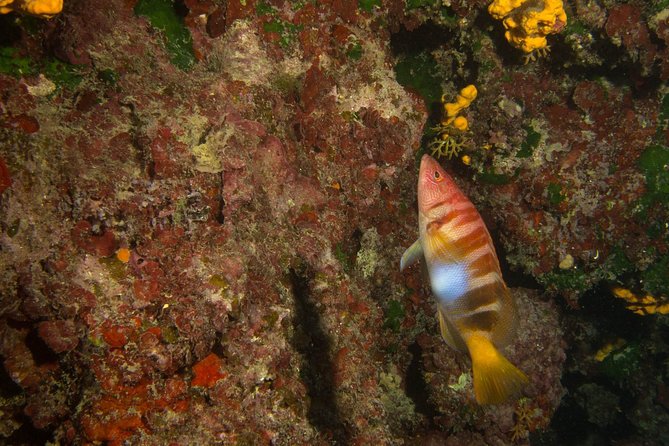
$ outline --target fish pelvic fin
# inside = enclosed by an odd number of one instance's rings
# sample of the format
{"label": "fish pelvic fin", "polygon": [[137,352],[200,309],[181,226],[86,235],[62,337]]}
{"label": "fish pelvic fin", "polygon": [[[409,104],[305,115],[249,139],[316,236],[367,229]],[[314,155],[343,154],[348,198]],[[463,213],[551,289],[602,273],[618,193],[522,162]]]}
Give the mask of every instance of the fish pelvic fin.
{"label": "fish pelvic fin", "polygon": [[529,382],[526,375],[512,364],[500,353],[486,336],[479,334],[474,334],[465,339],[469,350],[472,362],[474,390],[476,399],[479,404],[499,404],[504,402],[512,396],[518,395],[523,386]]}

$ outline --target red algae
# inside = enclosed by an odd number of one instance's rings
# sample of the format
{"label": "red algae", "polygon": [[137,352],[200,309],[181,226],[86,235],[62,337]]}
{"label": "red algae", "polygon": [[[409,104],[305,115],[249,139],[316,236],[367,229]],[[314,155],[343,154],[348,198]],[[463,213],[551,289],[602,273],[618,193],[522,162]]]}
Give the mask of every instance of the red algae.
{"label": "red algae", "polygon": [[211,387],[214,385],[220,380],[225,378],[226,374],[221,372],[222,361],[216,354],[212,353],[193,366],[194,377],[191,382],[192,386]]}

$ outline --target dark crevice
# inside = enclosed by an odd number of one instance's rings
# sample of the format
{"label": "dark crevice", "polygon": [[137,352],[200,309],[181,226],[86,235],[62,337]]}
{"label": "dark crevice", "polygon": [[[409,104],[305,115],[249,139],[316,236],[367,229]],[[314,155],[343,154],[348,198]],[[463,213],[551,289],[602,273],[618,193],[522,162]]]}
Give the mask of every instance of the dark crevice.
{"label": "dark crevice", "polygon": [[406,395],[413,401],[416,411],[426,417],[432,425],[433,418],[438,415],[436,408],[429,402],[429,392],[423,374],[422,347],[415,341],[408,349],[412,356],[412,359],[406,371]]}
{"label": "dark crevice", "polygon": [[290,342],[303,358],[300,370],[301,377],[306,386],[309,399],[309,405],[307,416],[311,424],[327,437],[331,439],[331,445],[347,445],[349,438],[336,403],[334,379],[334,366],[329,354],[332,342],[323,329],[319,312],[310,295],[309,284],[309,278],[304,274],[291,269],[290,278],[295,300],[295,315],[293,322],[295,334]]}
{"label": "dark crevice", "polygon": [[21,426],[8,437],[4,439],[6,442],[1,444],[11,445],[32,446],[39,446],[49,444],[54,438],[53,434],[49,431],[35,428],[27,416],[21,414],[16,416],[15,420],[22,424]]}
{"label": "dark crevice", "polygon": [[58,360],[58,355],[55,354],[39,336],[37,330],[35,329],[30,331],[26,337],[25,342],[31,353],[36,366],[44,364],[56,363]]}
{"label": "dark crevice", "polygon": [[[11,377],[4,367],[0,365],[0,398],[6,399],[10,399],[15,396],[19,395],[24,391]],[[4,356],[0,356],[0,364],[4,364],[5,360]]]}
{"label": "dark crevice", "polygon": [[518,269],[512,269],[512,268],[507,259],[508,258],[507,253],[501,241],[501,237],[499,231],[492,229],[490,225],[487,225],[492,238],[500,265],[502,276],[506,284],[510,288],[524,288],[536,290],[543,290],[543,288],[534,277]]}
{"label": "dark crevice", "polygon": [[219,178],[219,186],[217,202],[217,207],[215,211],[215,219],[220,225],[225,223],[224,211],[225,205],[224,193],[225,173],[221,170]]}

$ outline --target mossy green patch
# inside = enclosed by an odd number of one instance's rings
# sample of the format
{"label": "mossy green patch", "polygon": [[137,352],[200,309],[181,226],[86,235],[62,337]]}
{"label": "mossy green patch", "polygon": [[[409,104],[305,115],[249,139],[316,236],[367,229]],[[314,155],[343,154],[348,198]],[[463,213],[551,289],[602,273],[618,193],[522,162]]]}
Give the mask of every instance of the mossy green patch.
{"label": "mossy green patch", "polygon": [[587,288],[587,275],[582,270],[575,268],[571,269],[565,270],[557,270],[549,272],[538,277],[539,282],[548,288],[552,288],[558,290],[568,290],[585,291]]}
{"label": "mossy green patch", "polygon": [[563,202],[566,197],[563,192],[562,186],[557,183],[549,183],[547,187],[547,197],[548,201],[551,205],[556,206]]}
{"label": "mossy green patch", "polygon": [[18,49],[11,47],[0,47],[0,73],[16,77],[27,76],[33,76],[41,73],[61,88],[73,89],[82,81],[82,72],[79,67],[52,58],[39,62],[26,57],[20,56]]}
{"label": "mossy green patch", "polygon": [[359,8],[367,12],[371,12],[372,11],[374,7],[380,7],[381,5],[381,0],[359,0],[358,3]]}
{"label": "mossy green patch", "polygon": [[111,69],[104,69],[98,72],[98,79],[107,84],[111,86],[116,85],[119,79],[119,74],[115,71]]}
{"label": "mossy green patch", "polygon": [[518,151],[516,156],[520,158],[526,158],[530,157],[538,146],[541,140],[541,135],[535,130],[530,126],[525,127],[527,135],[526,139],[522,143],[519,151]]}
{"label": "mossy green patch", "polygon": [[173,0],[139,0],[135,7],[134,11],[137,16],[143,16],[148,18],[152,26],[157,29],[163,34],[165,47],[173,64],[183,70],[189,70],[194,64],[196,59],[194,54],[192,37],[189,31],[185,26],[182,19],[176,12]]}
{"label": "mossy green patch", "polygon": [[346,54],[349,59],[355,60],[359,60],[362,56],[363,53],[362,46],[359,42],[355,41],[350,43],[347,47]]}
{"label": "mossy green patch", "polygon": [[646,179],[646,185],[647,191],[645,195],[642,199],[642,205],[648,206],[656,202],[659,202],[665,205],[669,205],[669,147],[657,144],[648,147],[641,155],[638,160],[638,164]]}
{"label": "mossy green patch", "polygon": [[296,41],[298,32],[302,29],[302,25],[296,25],[292,23],[281,20],[277,18],[268,22],[263,25],[263,29],[267,32],[271,33],[275,33],[279,35],[279,44],[282,48],[287,49],[291,47],[294,43]]}
{"label": "mossy green patch", "polygon": [[401,302],[397,300],[390,300],[384,312],[384,322],[383,326],[395,332],[399,332],[401,324],[405,316],[405,311],[403,306]]}
{"label": "mossy green patch", "polygon": [[621,248],[617,246],[613,251],[606,259],[601,267],[613,276],[616,277],[634,271],[634,265]]}
{"label": "mossy green patch", "polygon": [[439,0],[406,0],[406,10],[410,10],[433,6],[437,5],[441,3]]}
{"label": "mossy green patch", "polygon": [[669,295],[669,255],[661,257],[650,265],[645,271],[641,272],[641,278],[644,285],[644,289],[649,293],[655,295]]}
{"label": "mossy green patch", "polygon": [[0,47],[0,73],[16,77],[28,75],[33,75],[37,73],[36,64],[29,58],[20,56],[18,50],[12,47]]}
{"label": "mossy green patch", "polygon": [[58,86],[70,89],[76,88],[81,82],[83,78],[81,71],[77,66],[52,59],[46,64],[42,70],[45,76],[54,82]]}
{"label": "mossy green patch", "polygon": [[345,272],[349,272],[352,268],[352,263],[349,254],[345,250],[343,245],[341,242],[336,244],[334,252],[334,257],[338,260]]}
{"label": "mossy green patch", "polygon": [[441,84],[443,80],[438,71],[436,62],[430,52],[426,51],[416,54],[405,54],[400,56],[395,68],[396,79],[401,85],[415,89],[424,99],[429,110],[434,103],[440,102],[442,91]]}
{"label": "mossy green patch", "polygon": [[601,362],[601,369],[603,373],[615,382],[622,384],[627,380],[636,376],[639,368],[641,364],[642,354],[638,345],[634,344],[630,344],[619,350],[611,353]]}
{"label": "mossy green patch", "polygon": [[18,233],[20,228],[21,223],[21,219],[20,218],[16,218],[7,228],[6,230],[6,234],[11,238],[15,237]]}
{"label": "mossy green patch", "polygon": [[651,2],[650,9],[651,13],[658,13],[665,9],[669,7],[669,0],[660,0],[655,2]]}
{"label": "mossy green patch", "polygon": [[126,278],[127,274],[127,265],[119,260],[116,256],[111,256],[113,257],[102,258],[98,261],[105,267],[110,277],[118,282]]}
{"label": "mossy green patch", "polygon": [[576,19],[570,18],[565,28],[564,33],[565,35],[569,35],[573,34],[582,35],[589,33],[589,30],[585,24],[581,21]]}
{"label": "mossy green patch", "polygon": [[496,185],[504,185],[510,183],[512,179],[512,177],[508,175],[504,174],[499,174],[489,170],[485,170],[476,176],[482,182],[487,184]]}
{"label": "mossy green patch", "polygon": [[665,94],[662,99],[660,105],[660,109],[658,119],[658,133],[661,133],[669,127],[669,94]]}

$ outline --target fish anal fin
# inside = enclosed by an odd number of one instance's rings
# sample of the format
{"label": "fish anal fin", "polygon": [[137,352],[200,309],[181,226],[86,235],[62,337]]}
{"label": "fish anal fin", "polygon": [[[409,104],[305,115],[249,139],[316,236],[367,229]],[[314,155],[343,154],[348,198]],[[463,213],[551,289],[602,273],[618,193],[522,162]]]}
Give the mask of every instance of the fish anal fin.
{"label": "fish anal fin", "polygon": [[466,347],[465,346],[463,341],[459,334],[455,328],[449,321],[445,315],[442,307],[440,306],[437,313],[438,318],[439,322],[441,335],[445,342],[452,348],[459,351],[464,351]]}
{"label": "fish anal fin", "polygon": [[472,362],[474,390],[477,402],[481,404],[501,404],[511,397],[519,394],[522,388],[528,381],[527,376],[512,364],[500,353],[486,336],[479,334],[473,334],[466,339]]}

